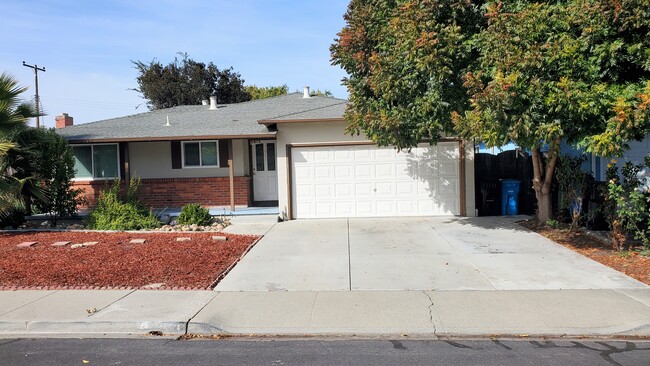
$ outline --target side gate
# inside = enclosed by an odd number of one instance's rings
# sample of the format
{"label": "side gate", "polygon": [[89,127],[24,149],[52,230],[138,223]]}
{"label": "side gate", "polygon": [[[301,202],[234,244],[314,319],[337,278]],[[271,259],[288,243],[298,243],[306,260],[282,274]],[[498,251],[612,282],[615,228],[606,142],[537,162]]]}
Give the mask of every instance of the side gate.
{"label": "side gate", "polygon": [[520,214],[534,215],[536,210],[536,200],[534,191],[532,187],[533,172],[532,161],[532,157],[526,153],[514,150],[501,152],[497,155],[482,153],[475,154],[475,187],[476,207],[478,211],[478,216],[497,216],[501,215],[501,187],[500,180],[505,179],[515,179],[521,181],[518,210]]}

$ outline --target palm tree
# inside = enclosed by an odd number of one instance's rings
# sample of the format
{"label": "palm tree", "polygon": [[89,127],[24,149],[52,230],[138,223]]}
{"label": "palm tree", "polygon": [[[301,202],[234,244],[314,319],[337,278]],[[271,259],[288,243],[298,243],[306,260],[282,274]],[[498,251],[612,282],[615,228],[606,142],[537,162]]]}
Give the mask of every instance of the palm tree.
{"label": "palm tree", "polygon": [[38,199],[46,199],[44,193],[33,180],[33,163],[36,152],[33,148],[35,142],[40,141],[40,133],[27,125],[28,119],[36,116],[34,105],[28,102],[22,101],[18,97],[28,88],[20,86],[14,78],[4,72],[0,76],[0,220],[6,218],[16,212],[25,212],[29,213],[32,196]]}

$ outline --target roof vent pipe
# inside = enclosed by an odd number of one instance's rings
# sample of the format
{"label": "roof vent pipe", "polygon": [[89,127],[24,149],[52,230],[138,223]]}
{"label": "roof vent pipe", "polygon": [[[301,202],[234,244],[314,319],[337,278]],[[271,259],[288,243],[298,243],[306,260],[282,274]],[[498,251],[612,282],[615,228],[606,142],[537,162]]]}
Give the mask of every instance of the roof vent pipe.
{"label": "roof vent pipe", "polygon": [[202,105],[205,106],[209,105],[209,101],[207,99],[203,99],[201,102]]}
{"label": "roof vent pipe", "polygon": [[308,98],[312,97],[310,95],[310,88],[309,86],[305,86],[304,89],[303,98]]}
{"label": "roof vent pipe", "polygon": [[210,96],[210,110],[217,110],[217,96]]}

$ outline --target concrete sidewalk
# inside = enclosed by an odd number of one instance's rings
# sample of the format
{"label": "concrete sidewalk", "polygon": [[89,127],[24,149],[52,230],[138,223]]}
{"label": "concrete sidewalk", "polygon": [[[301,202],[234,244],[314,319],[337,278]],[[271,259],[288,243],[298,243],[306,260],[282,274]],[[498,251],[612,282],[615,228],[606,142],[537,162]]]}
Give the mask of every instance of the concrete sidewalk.
{"label": "concrete sidewalk", "polygon": [[108,336],[143,336],[153,331],[172,336],[187,334],[232,335],[274,335],[291,336],[314,335],[399,337],[405,335],[418,337],[519,336],[650,336],[650,289],[619,289],[611,290],[447,291],[371,291],[221,292],[197,291],[0,291],[0,337],[69,336],[103,337]]}

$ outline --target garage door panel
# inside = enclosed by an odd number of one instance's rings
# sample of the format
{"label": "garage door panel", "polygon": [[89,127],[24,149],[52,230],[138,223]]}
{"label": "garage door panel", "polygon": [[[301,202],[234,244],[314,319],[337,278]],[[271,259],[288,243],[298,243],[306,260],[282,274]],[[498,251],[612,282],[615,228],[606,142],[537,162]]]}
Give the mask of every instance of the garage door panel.
{"label": "garage door panel", "polygon": [[325,150],[320,149],[322,150],[315,150],[314,152],[313,161],[317,163],[331,163],[333,160],[333,151]]}
{"label": "garage door panel", "polygon": [[370,201],[358,200],[355,205],[356,216],[364,217],[364,216],[368,217],[369,216],[375,216],[375,203],[374,201]]}
{"label": "garage door panel", "polygon": [[349,217],[354,216],[354,210],[353,203],[349,201],[343,201],[341,202],[335,202],[335,216],[338,217]]}
{"label": "garage door panel", "polygon": [[353,166],[351,165],[338,165],[334,167],[334,178],[337,180],[346,180],[353,179],[354,177],[353,170]]}
{"label": "garage door panel", "polygon": [[374,167],[375,169],[375,178],[378,179],[394,179],[395,172],[394,165],[393,163],[376,163]]}
{"label": "garage door panel", "polygon": [[355,179],[360,180],[369,180],[373,178],[373,170],[371,164],[360,163],[354,165],[354,170],[355,174],[354,175]]}
{"label": "garage door panel", "polygon": [[456,179],[443,179],[438,182],[438,193],[441,195],[452,195],[456,196],[458,193],[457,186],[458,188],[458,180]]}
{"label": "garage door panel", "polygon": [[439,176],[451,176],[455,177],[458,176],[458,164],[455,162],[440,162],[439,167]]}
{"label": "garage door panel", "polygon": [[396,202],[393,200],[377,200],[376,205],[376,216],[394,216],[396,213]]}
{"label": "garage door panel", "polygon": [[329,199],[334,198],[333,192],[333,188],[331,185],[327,184],[316,184],[314,185],[315,189],[315,193],[314,196],[316,200],[323,199]]}
{"label": "garage door panel", "polygon": [[459,211],[459,181],[458,176],[457,143],[443,143],[437,146],[421,146],[413,149],[409,152],[399,152],[391,148],[379,148],[372,146],[333,146],[293,148],[292,157],[294,216],[298,218],[321,217],[376,217],[380,216],[457,215]]}
{"label": "garage door panel", "polygon": [[354,197],[354,187],[352,183],[337,183],[334,185],[335,189],[334,190],[336,199],[349,199]]}

